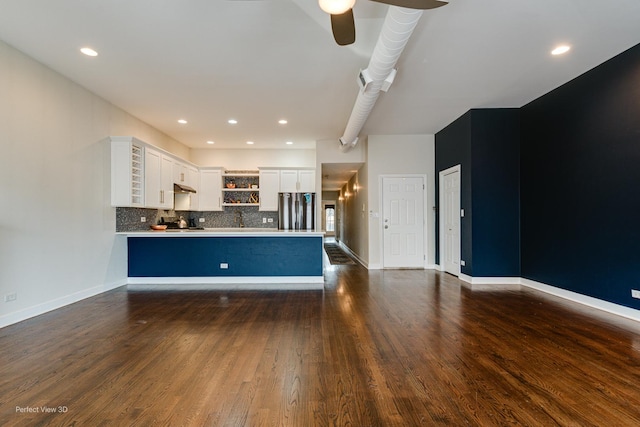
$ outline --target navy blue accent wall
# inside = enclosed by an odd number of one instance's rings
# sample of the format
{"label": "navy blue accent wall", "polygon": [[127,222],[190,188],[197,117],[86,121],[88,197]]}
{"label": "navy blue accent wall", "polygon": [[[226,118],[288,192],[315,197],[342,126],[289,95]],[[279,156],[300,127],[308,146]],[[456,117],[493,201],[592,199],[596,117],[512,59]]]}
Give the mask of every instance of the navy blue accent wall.
{"label": "navy blue accent wall", "polygon": [[[321,276],[323,267],[322,248],[323,237],[265,237],[128,237],[128,277],[222,277],[247,276]],[[228,269],[220,269],[220,263],[228,263]]]}
{"label": "navy blue accent wall", "polygon": [[522,108],[521,160],[521,226],[522,276],[530,279],[640,310],[640,301],[631,298],[630,289],[640,289],[640,123],[640,45],[610,60]]}
{"label": "navy blue accent wall", "polygon": [[[473,209],[471,195],[472,182],[471,165],[471,111],[469,111],[435,135],[436,197],[436,211],[439,215],[439,172],[460,164],[460,188],[461,196],[460,207],[465,210],[466,217],[461,219],[461,259],[465,260],[467,266],[461,268],[463,273],[470,275],[473,263],[472,238],[472,222],[468,219],[472,218]],[[439,245],[439,216],[436,214],[436,262],[440,262]]]}
{"label": "navy blue accent wall", "polygon": [[[467,264],[461,268],[461,273],[476,277],[520,277],[520,240],[519,236],[520,204],[520,168],[520,150],[519,146],[520,126],[518,109],[473,109],[436,134],[436,171],[439,172],[457,164],[461,164],[461,208],[466,212],[461,221],[461,258]],[[435,188],[439,188],[439,179],[437,175]]]}
{"label": "navy blue accent wall", "polygon": [[473,254],[472,277],[520,277],[520,114],[519,109],[485,109],[472,111],[472,199],[473,209],[471,218],[473,222],[472,233],[472,248]]}

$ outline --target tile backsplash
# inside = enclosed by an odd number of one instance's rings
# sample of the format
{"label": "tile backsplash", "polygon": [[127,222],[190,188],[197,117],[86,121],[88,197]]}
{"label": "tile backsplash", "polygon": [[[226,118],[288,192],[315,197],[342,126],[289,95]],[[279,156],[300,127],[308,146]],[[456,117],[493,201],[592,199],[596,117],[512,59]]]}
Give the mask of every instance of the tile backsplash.
{"label": "tile backsplash", "polygon": [[[203,212],[193,211],[180,211],[139,208],[134,208],[120,207],[116,208],[116,232],[145,231],[149,229],[150,225],[154,225],[161,221],[161,218],[178,217],[181,215],[189,222],[190,218],[194,220],[197,227],[212,228],[222,228],[239,227],[237,220],[238,215],[237,212],[241,212],[244,224],[246,228],[278,228],[278,213],[270,211],[259,211],[258,206],[239,206],[237,207],[225,207],[223,211],[207,211]],[[142,216],[146,218],[146,222],[141,221]],[[204,218],[204,222],[199,222],[200,218]],[[267,223],[263,223],[263,218],[267,219]],[[268,222],[270,218],[273,222]]]}

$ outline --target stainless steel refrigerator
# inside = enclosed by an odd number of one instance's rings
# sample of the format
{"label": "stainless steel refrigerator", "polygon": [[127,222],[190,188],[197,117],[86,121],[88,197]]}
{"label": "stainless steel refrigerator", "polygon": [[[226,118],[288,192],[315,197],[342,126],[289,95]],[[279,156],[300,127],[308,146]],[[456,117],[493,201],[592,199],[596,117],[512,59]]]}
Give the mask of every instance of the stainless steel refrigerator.
{"label": "stainless steel refrigerator", "polygon": [[278,228],[282,230],[315,230],[316,201],[316,193],[279,193],[278,224]]}

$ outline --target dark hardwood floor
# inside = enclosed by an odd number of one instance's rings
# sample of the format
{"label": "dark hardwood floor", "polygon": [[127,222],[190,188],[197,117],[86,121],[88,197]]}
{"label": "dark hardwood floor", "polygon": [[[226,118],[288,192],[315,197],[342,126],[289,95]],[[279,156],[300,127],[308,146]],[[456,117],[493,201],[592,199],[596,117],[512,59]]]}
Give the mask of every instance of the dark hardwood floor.
{"label": "dark hardwood floor", "polygon": [[128,292],[121,288],[0,330],[0,425],[5,426],[382,426],[640,426],[640,324],[527,289],[473,291],[451,276],[433,271],[368,271],[359,266],[335,266],[328,269],[325,291],[250,292],[246,291]]}

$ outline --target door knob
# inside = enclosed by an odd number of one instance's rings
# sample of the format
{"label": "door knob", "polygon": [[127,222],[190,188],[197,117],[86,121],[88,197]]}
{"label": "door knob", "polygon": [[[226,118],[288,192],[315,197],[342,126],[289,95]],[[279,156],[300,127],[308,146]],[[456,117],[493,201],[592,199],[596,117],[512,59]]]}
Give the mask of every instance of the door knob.
{"label": "door knob", "polygon": [[384,228],[387,229],[390,227],[387,225],[385,225]]}

